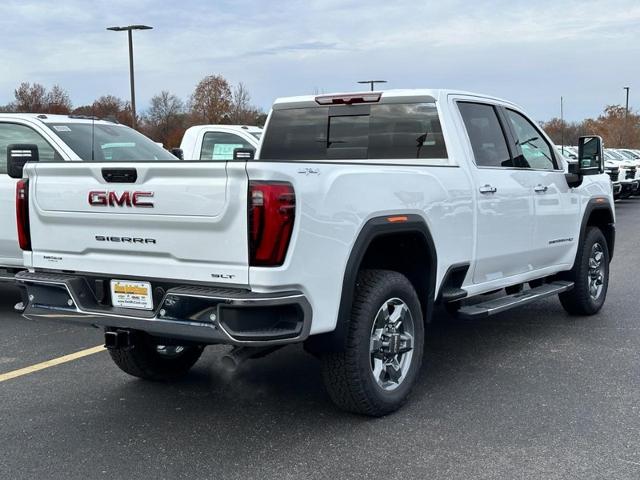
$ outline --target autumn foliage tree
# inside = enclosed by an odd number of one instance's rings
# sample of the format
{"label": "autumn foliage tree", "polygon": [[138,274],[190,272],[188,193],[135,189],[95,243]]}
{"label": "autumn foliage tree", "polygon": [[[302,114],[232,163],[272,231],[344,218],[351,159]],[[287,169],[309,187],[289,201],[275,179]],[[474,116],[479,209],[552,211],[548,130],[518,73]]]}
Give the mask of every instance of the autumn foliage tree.
{"label": "autumn foliage tree", "polygon": [[60,86],[56,85],[49,91],[42,85],[38,83],[23,82],[15,89],[14,94],[15,100],[8,109],[17,112],[30,113],[69,114],[72,108],[72,105],[69,94],[63,89]]}
{"label": "autumn foliage tree", "polygon": [[222,123],[228,123],[231,111],[233,100],[231,86],[225,78],[219,75],[211,75],[206,77],[198,83],[190,99],[189,105],[192,122],[197,123],[211,124]]}
{"label": "autumn foliage tree", "polygon": [[542,127],[557,145],[561,144],[564,138],[564,145],[577,145],[579,136],[586,135],[598,135],[602,137],[606,147],[617,148],[640,148],[640,115],[630,109],[627,115],[625,107],[618,105],[610,105],[605,107],[604,112],[595,119],[589,118],[579,122],[568,123],[557,118],[542,123]]}

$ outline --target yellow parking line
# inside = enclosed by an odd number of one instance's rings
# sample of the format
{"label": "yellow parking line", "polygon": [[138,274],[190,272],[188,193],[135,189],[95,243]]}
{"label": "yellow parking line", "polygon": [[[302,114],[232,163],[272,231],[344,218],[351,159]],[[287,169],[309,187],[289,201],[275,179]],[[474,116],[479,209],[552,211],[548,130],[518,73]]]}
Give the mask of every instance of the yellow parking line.
{"label": "yellow parking line", "polygon": [[98,353],[105,350],[104,345],[98,346],[67,355],[49,360],[44,362],[6,373],[0,375],[0,383],[45,369],[72,361],[84,357]]}

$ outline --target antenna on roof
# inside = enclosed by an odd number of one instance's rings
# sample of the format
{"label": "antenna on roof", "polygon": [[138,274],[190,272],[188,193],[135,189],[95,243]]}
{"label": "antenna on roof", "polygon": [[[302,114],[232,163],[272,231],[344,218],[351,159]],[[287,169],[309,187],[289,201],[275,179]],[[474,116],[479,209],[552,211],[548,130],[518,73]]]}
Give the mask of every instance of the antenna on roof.
{"label": "antenna on roof", "polygon": [[364,81],[359,81],[356,83],[363,84],[370,84],[371,91],[374,91],[374,86],[376,83],[380,83],[383,84],[388,82],[385,80],[366,80]]}

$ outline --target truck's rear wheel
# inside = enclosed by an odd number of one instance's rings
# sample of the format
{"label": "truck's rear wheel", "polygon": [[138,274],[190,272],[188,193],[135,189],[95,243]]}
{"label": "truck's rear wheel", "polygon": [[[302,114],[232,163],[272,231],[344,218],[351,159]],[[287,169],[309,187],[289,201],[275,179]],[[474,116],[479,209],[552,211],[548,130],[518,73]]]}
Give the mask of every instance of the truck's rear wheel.
{"label": "truck's rear wheel", "polygon": [[593,315],[601,309],[605,301],[609,280],[609,253],[606,239],[600,229],[596,227],[588,227],[576,259],[576,263],[567,278],[575,283],[573,289],[559,295],[562,306],[570,315]]}
{"label": "truck's rear wheel", "polygon": [[115,364],[123,371],[133,376],[154,381],[172,381],[183,377],[197,361],[201,355],[204,347],[200,345],[179,346],[175,345],[163,345],[150,336],[142,333],[131,336],[131,345],[127,347],[108,349]]}
{"label": "truck's rear wheel", "polygon": [[322,358],[322,371],[326,387],[333,401],[342,409],[356,413],[374,416],[381,416],[397,410],[405,401],[417,378],[422,361],[424,340],[424,324],[418,296],[409,280],[400,273],[383,270],[369,270],[359,273],[349,327],[346,350],[339,352],[325,353]]}

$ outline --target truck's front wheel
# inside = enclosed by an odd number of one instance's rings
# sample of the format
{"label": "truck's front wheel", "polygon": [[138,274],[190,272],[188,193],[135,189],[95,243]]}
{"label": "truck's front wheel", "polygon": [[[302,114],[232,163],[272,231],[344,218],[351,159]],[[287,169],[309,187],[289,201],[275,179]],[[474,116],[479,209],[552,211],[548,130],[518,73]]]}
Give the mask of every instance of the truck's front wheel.
{"label": "truck's front wheel", "polygon": [[576,259],[574,267],[569,273],[568,278],[574,282],[574,289],[559,295],[562,306],[570,315],[593,315],[601,309],[605,301],[609,280],[609,252],[606,238],[598,227],[588,227]]}
{"label": "truck's front wheel", "polygon": [[201,355],[204,347],[200,345],[177,346],[173,345],[163,345],[150,336],[139,332],[131,337],[131,345],[127,347],[108,349],[115,364],[124,372],[136,377],[154,381],[172,381],[183,377],[197,361]]}
{"label": "truck's front wheel", "polygon": [[382,270],[366,270],[359,275],[351,314],[346,349],[340,352],[325,353],[322,358],[322,370],[327,390],[333,401],[342,409],[356,413],[374,416],[381,416],[397,410],[405,401],[418,376],[422,360],[424,340],[424,324],[419,300],[413,286],[406,277],[397,272]]}

